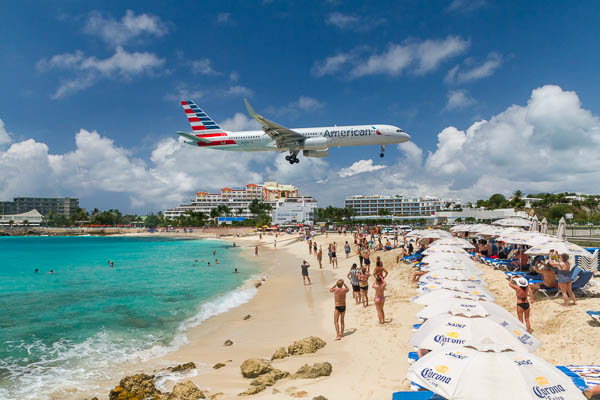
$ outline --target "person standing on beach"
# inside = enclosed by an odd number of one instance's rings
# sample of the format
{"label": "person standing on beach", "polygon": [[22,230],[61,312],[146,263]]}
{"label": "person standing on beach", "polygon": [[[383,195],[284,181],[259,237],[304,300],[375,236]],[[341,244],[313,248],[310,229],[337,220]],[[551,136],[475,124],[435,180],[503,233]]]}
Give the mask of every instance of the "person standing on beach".
{"label": "person standing on beach", "polygon": [[257,246],[256,244],[255,249],[255,256],[258,256],[259,254],[258,244]]}
{"label": "person standing on beach", "polygon": [[309,239],[308,242],[308,250],[310,255],[312,255],[312,240]]}
{"label": "person standing on beach", "polygon": [[336,249],[337,251],[337,245],[334,241],[334,243],[332,243],[331,252],[331,256],[333,267],[331,268],[336,268],[338,267],[337,254]]}
{"label": "person standing on beach", "polygon": [[320,246],[317,254],[317,258],[319,265],[320,269],[322,269],[322,246]]}
{"label": "person standing on beach", "polygon": [[572,289],[571,272],[571,266],[569,262],[569,255],[565,253],[560,255],[560,262],[550,260],[549,263],[553,266],[558,268],[558,285],[563,297],[565,307],[569,305],[569,296],[573,301],[573,305],[576,305],[576,299],[574,293]]}
{"label": "person standing on beach", "polygon": [[313,241],[313,253],[316,257],[317,255],[317,245],[316,241]]}
{"label": "person standing on beach", "polygon": [[345,243],[344,251],[345,249],[346,258],[350,258],[349,257],[351,250],[350,246],[347,240]]}
{"label": "person standing on beach", "polygon": [[363,267],[358,275],[361,299],[362,299],[363,307],[367,307],[368,305],[368,279],[370,274],[369,273],[366,267]]}
{"label": "person standing on beach", "polygon": [[308,269],[310,266],[310,265],[305,259],[301,265],[301,273],[303,278],[303,282],[306,287],[306,280],[308,280],[308,284],[311,285],[311,281],[309,276]]}
{"label": "person standing on beach", "polygon": [[376,262],[376,265],[374,269],[374,273],[373,274],[375,278],[381,277],[383,281],[387,276],[389,274],[387,270],[384,268],[383,263],[378,255]]}
{"label": "person standing on beach", "polygon": [[509,281],[509,286],[516,291],[517,299],[517,312],[518,318],[521,323],[525,322],[526,327],[528,332],[531,333],[530,320],[530,305],[528,300],[529,290],[528,285],[528,281],[525,277],[512,276]]}
{"label": "person standing on beach", "polygon": [[277,241],[275,238],[274,240],[274,247],[275,249],[277,245]]}
{"label": "person standing on beach", "polygon": [[356,304],[359,304],[361,295],[360,294],[360,288],[359,284],[358,275],[359,270],[357,269],[357,265],[358,264],[354,263],[351,268],[351,269],[347,275],[347,278],[350,280],[353,291],[353,297],[355,300]]}
{"label": "person standing on beach", "polygon": [[384,305],[385,299],[384,291],[386,286],[386,282],[384,282],[381,275],[377,275],[375,284],[372,286],[375,290],[375,296],[374,301],[375,305],[378,315],[379,323],[384,325],[385,321]]}
{"label": "person standing on beach", "polygon": [[339,279],[334,286],[330,288],[330,292],[334,294],[335,309],[334,312],[334,324],[336,331],[336,336],[335,340],[341,340],[343,336],[345,327],[344,325],[344,321],[346,306],[346,295],[349,290],[348,288],[342,279]]}

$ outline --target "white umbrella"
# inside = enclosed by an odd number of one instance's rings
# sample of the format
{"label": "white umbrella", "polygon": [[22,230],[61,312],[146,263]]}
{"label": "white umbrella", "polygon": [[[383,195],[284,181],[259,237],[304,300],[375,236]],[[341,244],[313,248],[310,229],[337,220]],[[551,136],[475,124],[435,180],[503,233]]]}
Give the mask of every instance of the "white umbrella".
{"label": "white umbrella", "polygon": [[544,217],[541,223],[541,227],[540,232],[543,234],[547,234],[548,232],[548,223],[546,217]]}
{"label": "white umbrella", "polygon": [[567,400],[585,400],[585,397],[568,376],[541,358],[524,351],[484,352],[461,346],[452,346],[431,352],[412,364],[408,369],[407,378],[447,399],[473,400],[477,399],[494,400],[516,399],[521,400]]}
{"label": "white umbrella", "polygon": [[497,240],[506,243],[511,244],[515,244],[533,246],[541,244],[552,241],[556,241],[558,239],[553,236],[536,232],[514,232],[503,235],[498,237]]}
{"label": "white umbrella", "polygon": [[474,301],[485,300],[480,297],[461,292],[445,289],[440,289],[423,294],[415,296],[409,301],[419,304],[427,306],[448,299],[461,298],[463,299],[476,300]]}
{"label": "white umbrella", "polygon": [[444,314],[450,314],[458,316],[463,316],[468,318],[479,317],[487,317],[501,324],[505,321],[519,326],[523,329],[526,329],[524,325],[509,312],[505,309],[497,304],[489,301],[478,301],[456,298],[450,298],[441,300],[426,307],[417,313],[417,317],[424,319],[429,319],[437,315]]}
{"label": "white umbrella", "polygon": [[559,239],[564,240],[566,240],[566,222],[563,216],[559,221],[559,223],[556,235]]}
{"label": "white umbrella", "polygon": [[470,295],[481,297],[493,301],[496,297],[480,284],[468,282],[442,279],[434,282],[428,282],[418,287],[417,293],[422,294],[441,289],[447,289],[466,293]]}
{"label": "white umbrella", "polygon": [[430,247],[430,248],[440,246],[452,246],[460,248],[469,249],[475,248],[474,247],[471,243],[466,240],[459,238],[453,237],[449,237],[451,238],[445,238],[435,241]]}
{"label": "white umbrella", "polygon": [[579,256],[592,257],[592,254],[582,247],[576,244],[570,242],[562,241],[555,241],[553,242],[547,242],[540,245],[534,246],[527,250],[525,253],[529,255],[544,255],[548,254],[550,250],[554,250],[561,254],[567,254],[575,256]]}
{"label": "white umbrella", "polygon": [[493,337],[494,343],[502,347],[530,351],[534,350],[542,344],[519,325],[515,325],[505,321],[503,325],[488,318],[470,318],[445,314],[440,314],[429,319],[417,330],[409,340],[409,344],[418,348],[432,350],[448,345],[477,346],[483,337]]}
{"label": "white umbrella", "polygon": [[420,268],[421,271],[439,271],[443,270],[456,271],[462,271],[467,274],[476,275],[482,275],[483,273],[480,269],[474,266],[467,265],[456,263],[434,262],[436,263],[422,265]]}
{"label": "white umbrella", "polygon": [[455,263],[463,263],[467,265],[475,266],[476,264],[470,257],[467,253],[450,253],[436,252],[426,256],[420,261],[430,264],[434,262]]}
{"label": "white umbrella", "polygon": [[444,245],[440,245],[438,246],[431,246],[424,251],[423,252],[424,255],[428,255],[436,253],[437,253],[460,254],[468,257],[469,256],[467,252],[463,249],[459,247],[455,246]]}
{"label": "white umbrella", "polygon": [[462,281],[471,282],[483,286],[487,286],[487,283],[478,276],[474,274],[469,274],[469,271],[463,270],[437,269],[428,272],[420,277],[419,282],[428,284],[438,282],[441,280],[447,280]]}
{"label": "white umbrella", "polygon": [[511,218],[506,218],[498,220],[493,222],[494,225],[506,226],[519,227],[528,227],[531,225],[531,221],[521,218],[513,217]]}
{"label": "white umbrella", "polygon": [[534,216],[531,222],[530,231],[533,232],[538,232],[539,230],[539,221],[537,215],[534,215]]}

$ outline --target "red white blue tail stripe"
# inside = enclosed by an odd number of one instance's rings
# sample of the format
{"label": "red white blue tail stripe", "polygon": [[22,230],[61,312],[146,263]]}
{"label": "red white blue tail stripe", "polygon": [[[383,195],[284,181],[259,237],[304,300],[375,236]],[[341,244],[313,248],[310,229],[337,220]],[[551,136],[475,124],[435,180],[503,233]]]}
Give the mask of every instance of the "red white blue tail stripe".
{"label": "red white blue tail stripe", "polygon": [[210,130],[215,130],[222,131],[219,125],[214,121],[201,109],[192,101],[188,100],[186,101],[182,101],[181,104],[185,112],[194,133],[198,133],[199,131]]}

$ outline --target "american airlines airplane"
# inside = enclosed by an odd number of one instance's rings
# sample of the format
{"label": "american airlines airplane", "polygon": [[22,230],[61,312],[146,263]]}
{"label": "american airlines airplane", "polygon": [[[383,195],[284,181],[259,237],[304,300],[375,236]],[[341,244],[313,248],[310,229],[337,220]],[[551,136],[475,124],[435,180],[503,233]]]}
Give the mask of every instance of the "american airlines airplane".
{"label": "american airlines airplane", "polygon": [[288,129],[257,114],[245,98],[245,103],[248,113],[261,124],[262,130],[256,131],[250,131],[230,132],[223,129],[210,117],[192,101],[182,101],[181,104],[192,127],[193,133],[176,132],[189,141],[185,142],[195,146],[228,151],[269,151],[290,152],[285,158],[291,164],[300,162],[297,156],[301,150],[304,157],[328,157],[328,149],[331,147],[373,145],[381,145],[380,157],[384,157],[385,145],[402,143],[410,140],[410,136],[397,126],[379,124]]}

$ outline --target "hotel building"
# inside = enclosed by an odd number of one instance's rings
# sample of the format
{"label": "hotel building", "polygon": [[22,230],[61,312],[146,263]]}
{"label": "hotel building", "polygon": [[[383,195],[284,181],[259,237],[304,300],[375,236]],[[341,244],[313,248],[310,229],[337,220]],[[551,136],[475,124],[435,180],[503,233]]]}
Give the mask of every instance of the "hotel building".
{"label": "hotel building", "polygon": [[15,197],[12,202],[10,201],[6,201],[0,202],[0,215],[13,215],[25,213],[34,210],[36,210],[44,216],[48,216],[52,211],[57,215],[69,218],[73,215],[76,215],[77,210],[79,207],[79,199],[75,198],[48,198],[26,197]]}
{"label": "hotel building", "polygon": [[391,196],[375,195],[366,196],[360,195],[355,195],[346,198],[344,204],[345,208],[352,208],[355,212],[355,216],[373,216],[378,215],[379,210],[386,209],[390,215],[411,216],[417,216],[430,215],[445,208],[446,203],[451,203],[451,205],[457,204],[459,200],[453,201],[449,201],[439,198],[427,196],[423,197],[408,197],[400,195]]}

